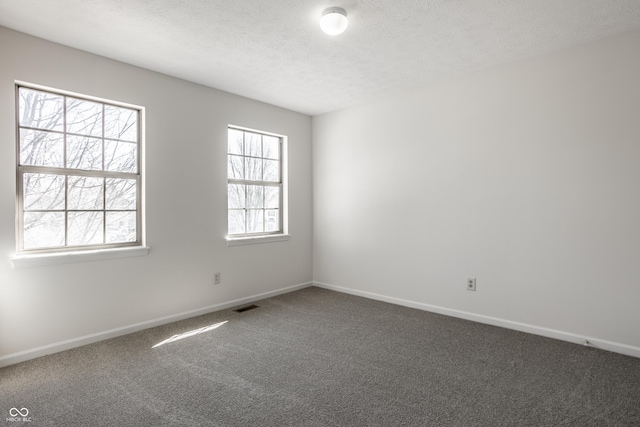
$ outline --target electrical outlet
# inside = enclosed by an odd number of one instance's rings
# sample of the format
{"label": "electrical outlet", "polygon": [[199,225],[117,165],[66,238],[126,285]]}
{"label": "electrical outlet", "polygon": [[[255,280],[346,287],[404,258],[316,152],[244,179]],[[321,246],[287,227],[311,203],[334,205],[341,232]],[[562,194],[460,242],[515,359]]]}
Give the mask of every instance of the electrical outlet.
{"label": "electrical outlet", "polygon": [[472,291],[476,291],[476,278],[467,278],[467,290]]}
{"label": "electrical outlet", "polygon": [[219,285],[217,284],[221,284],[221,273],[217,272],[219,273],[215,273],[214,278],[214,284]]}

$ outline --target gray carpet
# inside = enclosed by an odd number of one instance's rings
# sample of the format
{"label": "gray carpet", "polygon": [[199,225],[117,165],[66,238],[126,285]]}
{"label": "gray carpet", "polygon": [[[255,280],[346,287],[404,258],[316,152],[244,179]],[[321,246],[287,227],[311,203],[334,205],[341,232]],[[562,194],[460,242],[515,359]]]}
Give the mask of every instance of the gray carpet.
{"label": "gray carpet", "polygon": [[[411,309],[317,288],[310,288],[257,302],[258,308],[238,314],[231,309],[124,336],[0,369],[0,425],[63,426],[492,426],[640,426],[640,359],[559,341]],[[225,321],[220,327],[153,348],[158,343],[175,335]],[[30,423],[6,421],[12,407],[29,409]]]}

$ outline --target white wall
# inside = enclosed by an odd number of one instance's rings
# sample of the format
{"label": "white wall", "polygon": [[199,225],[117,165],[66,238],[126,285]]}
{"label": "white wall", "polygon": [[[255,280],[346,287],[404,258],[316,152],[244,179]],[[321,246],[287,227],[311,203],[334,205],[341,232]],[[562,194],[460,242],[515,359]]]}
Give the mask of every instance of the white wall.
{"label": "white wall", "polygon": [[[133,325],[308,283],[311,279],[311,121],[310,117],[176,79],[51,43],[0,27],[0,366],[43,353],[37,349],[72,340],[68,346],[83,342],[81,338]],[[15,79],[146,107],[146,207],[148,256],[132,258],[12,270],[10,258],[15,252]],[[292,237],[286,242],[227,247],[224,238],[226,231],[226,131],[228,123],[283,134],[289,136],[289,230]],[[214,272],[222,272],[222,285],[212,286]]]}
{"label": "white wall", "polygon": [[[313,118],[314,218],[314,281],[328,287],[448,313],[569,339],[585,337],[640,356],[640,57],[640,32],[633,32],[548,56],[444,82],[413,92]],[[477,292],[465,291],[466,277],[477,277]]]}

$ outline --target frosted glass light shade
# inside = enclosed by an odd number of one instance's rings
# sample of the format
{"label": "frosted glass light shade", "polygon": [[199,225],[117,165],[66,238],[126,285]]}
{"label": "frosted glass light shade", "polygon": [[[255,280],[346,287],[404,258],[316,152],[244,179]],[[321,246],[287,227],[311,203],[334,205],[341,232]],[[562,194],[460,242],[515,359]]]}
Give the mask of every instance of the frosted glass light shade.
{"label": "frosted glass light shade", "polygon": [[345,31],[348,25],[348,21],[346,12],[344,9],[337,7],[331,7],[324,10],[321,17],[320,22],[321,29],[326,33],[330,35],[336,35],[340,34]]}

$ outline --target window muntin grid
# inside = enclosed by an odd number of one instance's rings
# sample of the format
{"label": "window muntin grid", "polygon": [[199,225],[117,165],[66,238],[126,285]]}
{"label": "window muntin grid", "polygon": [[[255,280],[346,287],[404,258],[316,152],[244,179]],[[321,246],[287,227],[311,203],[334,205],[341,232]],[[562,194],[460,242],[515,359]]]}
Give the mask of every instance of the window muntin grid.
{"label": "window muntin grid", "polygon": [[18,253],[36,253],[141,245],[141,186],[140,159],[141,109],[60,92],[18,84],[16,88],[17,156],[17,249]]}
{"label": "window muntin grid", "polygon": [[228,233],[230,237],[257,236],[283,233],[283,202],[282,157],[283,138],[275,135],[232,127],[228,127]]}

